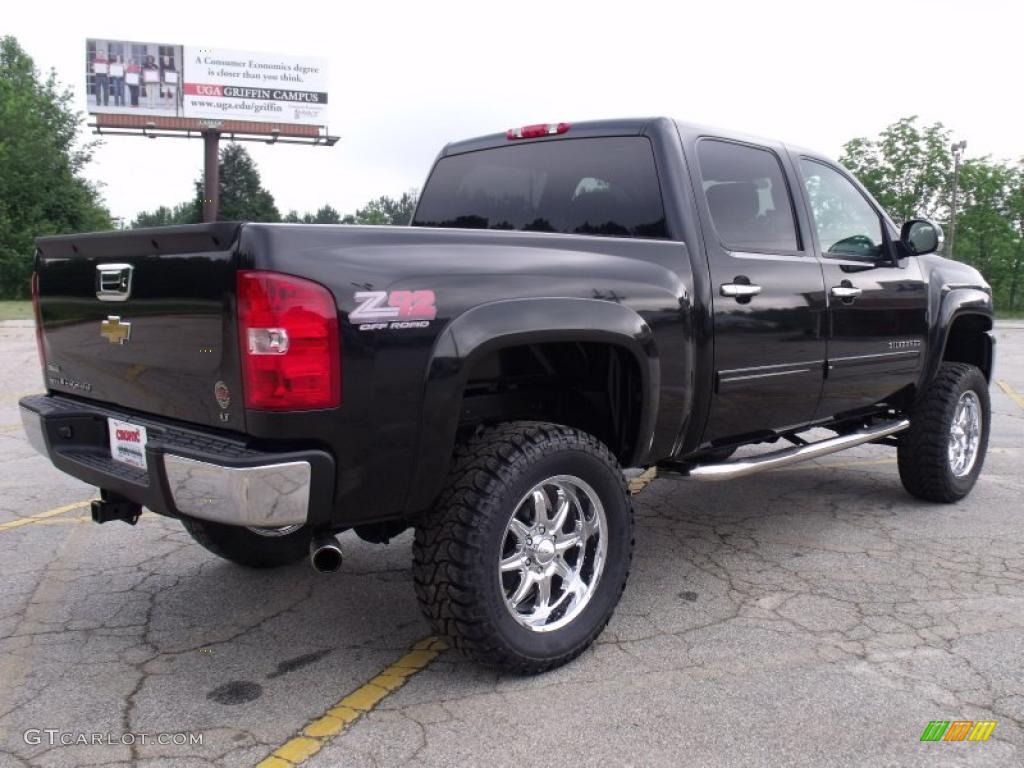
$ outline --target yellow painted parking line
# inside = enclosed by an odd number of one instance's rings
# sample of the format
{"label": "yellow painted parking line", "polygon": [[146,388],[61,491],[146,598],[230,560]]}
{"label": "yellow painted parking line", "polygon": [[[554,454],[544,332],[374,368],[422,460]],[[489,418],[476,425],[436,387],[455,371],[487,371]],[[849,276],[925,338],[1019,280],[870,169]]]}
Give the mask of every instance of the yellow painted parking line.
{"label": "yellow painted parking line", "polygon": [[8,393],[0,395],[0,403],[15,402],[26,396],[33,394],[37,394],[36,392],[32,392],[26,391],[27,392],[12,393]]}
{"label": "yellow painted parking line", "polygon": [[[35,525],[61,525],[68,524],[93,523],[91,515],[83,515],[74,517],[55,517],[43,519],[38,519],[31,522]],[[139,522],[158,518],[160,515],[145,510],[140,516]]]}
{"label": "yellow painted parking line", "polygon": [[87,500],[49,510],[39,514],[2,523],[0,523],[0,532],[31,524],[36,523],[73,510],[88,507],[91,501]]}
{"label": "yellow painted parking line", "polygon": [[998,380],[997,383],[1000,389],[1012,399],[1020,408],[1024,409],[1024,396],[1021,395],[1014,390],[1009,383],[1004,380]]}
{"label": "yellow painted parking line", "polygon": [[409,652],[391,664],[366,683],[343,698],[321,715],[308,723],[294,736],[279,747],[269,756],[257,764],[257,768],[288,768],[300,764],[321,750],[331,740],[376,707],[383,699],[402,686],[411,677],[429,666],[447,646],[444,641],[434,637],[429,637],[416,643]]}
{"label": "yellow painted parking line", "polygon": [[21,429],[22,425],[19,423],[14,424],[0,425],[0,434],[11,432]]}
{"label": "yellow painted parking line", "polygon": [[651,467],[640,475],[628,481],[628,488],[631,495],[634,495],[640,492],[650,484],[657,476],[657,467]]}

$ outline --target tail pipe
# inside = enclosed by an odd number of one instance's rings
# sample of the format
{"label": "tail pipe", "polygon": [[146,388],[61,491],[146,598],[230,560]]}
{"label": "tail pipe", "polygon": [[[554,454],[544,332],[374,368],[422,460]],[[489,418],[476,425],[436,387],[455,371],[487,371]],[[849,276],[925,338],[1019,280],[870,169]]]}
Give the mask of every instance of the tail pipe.
{"label": "tail pipe", "polygon": [[314,570],[320,573],[330,573],[337,572],[341,567],[343,559],[343,553],[338,539],[333,535],[319,534],[312,539],[310,547],[310,563]]}

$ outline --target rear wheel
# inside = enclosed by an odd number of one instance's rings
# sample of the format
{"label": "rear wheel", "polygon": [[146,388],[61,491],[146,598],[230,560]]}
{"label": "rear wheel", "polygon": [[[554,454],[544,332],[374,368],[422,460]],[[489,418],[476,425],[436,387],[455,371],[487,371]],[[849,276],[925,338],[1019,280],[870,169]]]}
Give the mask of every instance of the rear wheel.
{"label": "rear wheel", "polygon": [[899,436],[898,457],[900,477],[907,491],[922,499],[938,502],[955,502],[965,497],[972,489],[981,471],[987,448],[990,425],[990,405],[987,380],[977,367],[962,363],[944,363],[922,399],[911,414],[911,427]]}
{"label": "rear wheel", "polygon": [[196,542],[217,556],[241,565],[254,568],[271,568],[294,563],[309,555],[311,532],[308,527],[296,525],[273,528],[256,528],[231,526],[184,516],[181,521],[186,530]]}
{"label": "rear wheel", "polygon": [[459,449],[446,487],[434,508],[417,527],[414,549],[414,574],[418,599],[434,630],[471,658],[518,673],[537,673],[565,663],[585,651],[609,621],[627,579],[633,542],[631,501],[619,466],[607,447],[591,435],[567,427],[544,423],[518,422],[487,429]]}

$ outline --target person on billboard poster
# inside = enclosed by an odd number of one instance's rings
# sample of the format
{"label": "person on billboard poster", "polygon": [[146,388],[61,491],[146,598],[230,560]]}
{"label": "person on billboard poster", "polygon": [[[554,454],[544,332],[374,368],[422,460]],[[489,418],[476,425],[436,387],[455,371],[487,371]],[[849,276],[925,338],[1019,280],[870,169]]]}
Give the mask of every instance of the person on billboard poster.
{"label": "person on billboard poster", "polygon": [[109,64],[105,51],[97,51],[91,64],[94,80],[94,84],[96,103],[97,107],[101,106],[107,106],[109,103],[109,78],[108,74]]}
{"label": "person on billboard poster", "polygon": [[131,107],[139,107],[139,94],[142,68],[140,67],[135,58],[129,58],[125,71],[125,78],[127,86],[129,90],[129,103]]}
{"label": "person on billboard poster", "polygon": [[109,77],[112,88],[114,99],[114,105],[118,107],[125,107],[125,67],[120,55],[114,55],[112,59],[109,63]]}
{"label": "person on billboard poster", "polygon": [[161,73],[161,81],[163,85],[163,90],[164,106],[169,109],[175,110],[176,97],[178,86],[178,73],[174,63],[173,56],[162,56]]}
{"label": "person on billboard poster", "polygon": [[151,110],[156,108],[159,88],[160,76],[160,71],[153,55],[147,55],[142,68],[143,85],[145,93],[146,107]]}

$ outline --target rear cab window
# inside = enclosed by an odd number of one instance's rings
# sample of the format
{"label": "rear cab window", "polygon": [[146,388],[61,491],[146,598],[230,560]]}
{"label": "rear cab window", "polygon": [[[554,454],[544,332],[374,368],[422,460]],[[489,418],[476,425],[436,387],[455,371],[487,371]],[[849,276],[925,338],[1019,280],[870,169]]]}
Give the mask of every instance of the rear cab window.
{"label": "rear cab window", "polygon": [[669,238],[668,230],[651,142],[646,137],[600,137],[531,142],[469,152],[440,158],[427,182],[413,222],[414,226],[510,230],[640,238]]}
{"label": "rear cab window", "polygon": [[731,250],[773,253],[794,253],[801,250],[791,198],[780,161],[774,153],[766,149],[724,140],[705,138],[698,141],[697,152],[702,184],[713,225],[723,246]]}

